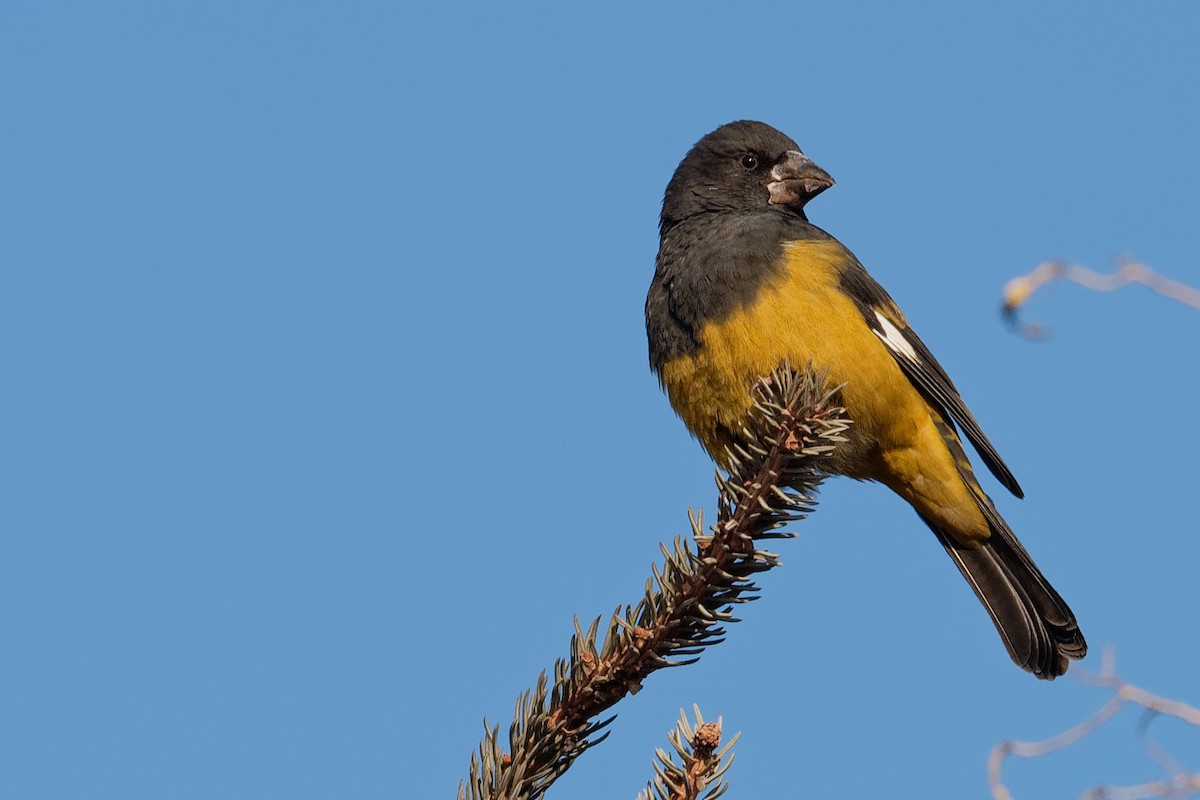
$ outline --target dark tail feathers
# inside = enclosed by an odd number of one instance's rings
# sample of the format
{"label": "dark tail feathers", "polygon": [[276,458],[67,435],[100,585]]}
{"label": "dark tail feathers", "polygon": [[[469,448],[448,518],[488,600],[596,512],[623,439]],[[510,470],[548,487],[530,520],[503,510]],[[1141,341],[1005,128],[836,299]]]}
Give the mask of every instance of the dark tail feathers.
{"label": "dark tail feathers", "polygon": [[948,533],[929,524],[990,615],[1012,659],[1017,665],[1041,679],[1051,680],[1065,673],[1069,660],[1084,658],[1088,648],[1071,610],[1038,569],[1029,555],[983,493],[976,488],[977,499],[991,529],[991,538],[981,547],[969,548],[956,545]]}

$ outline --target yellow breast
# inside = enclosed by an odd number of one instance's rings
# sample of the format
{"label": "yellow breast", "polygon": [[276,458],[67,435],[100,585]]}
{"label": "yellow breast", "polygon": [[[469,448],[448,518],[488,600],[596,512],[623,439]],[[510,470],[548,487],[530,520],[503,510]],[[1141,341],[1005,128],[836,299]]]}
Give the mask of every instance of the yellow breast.
{"label": "yellow breast", "polygon": [[787,267],[750,302],[725,319],[706,324],[700,335],[701,347],[696,353],[667,362],[660,376],[675,411],[719,463],[726,440],[722,429],[740,430],[752,406],[751,391],[754,382],[787,361],[794,367],[827,370],[831,384],[847,384],[841,398],[854,422],[857,439],[876,438],[891,426],[886,420],[921,400],[892,357],[866,324],[859,309],[839,288],[839,267],[849,255],[837,242],[804,240],[783,246]]}
{"label": "yellow breast", "polygon": [[666,362],[660,376],[675,411],[720,465],[729,467],[724,451],[744,426],[752,405],[751,389],[756,381],[787,361],[792,367],[826,370],[831,385],[844,384],[840,398],[853,422],[847,443],[837,446],[827,470],[856,478],[880,481],[901,495],[931,521],[955,532],[964,541],[983,541],[989,530],[962,474],[971,467],[957,464],[943,438],[955,434],[904,374],[889,351],[867,325],[860,309],[839,287],[839,268],[849,256],[837,242],[804,240],[784,245],[785,270],[750,302],[725,319],[707,324],[700,333],[701,346],[696,353]]}

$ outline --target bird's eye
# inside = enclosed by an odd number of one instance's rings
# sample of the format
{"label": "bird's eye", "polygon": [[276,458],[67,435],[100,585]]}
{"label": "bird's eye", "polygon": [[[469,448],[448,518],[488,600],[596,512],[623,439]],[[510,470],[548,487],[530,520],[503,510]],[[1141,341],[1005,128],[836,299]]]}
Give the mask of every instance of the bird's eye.
{"label": "bird's eye", "polygon": [[748,170],[752,170],[756,169],[759,163],[758,157],[752,153],[748,153],[743,155],[740,162],[742,167]]}

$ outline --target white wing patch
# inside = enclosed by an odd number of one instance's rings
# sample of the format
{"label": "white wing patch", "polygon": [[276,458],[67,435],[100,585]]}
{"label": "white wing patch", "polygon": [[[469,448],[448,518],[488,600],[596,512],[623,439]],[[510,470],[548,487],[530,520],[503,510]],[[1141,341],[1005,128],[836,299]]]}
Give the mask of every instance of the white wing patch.
{"label": "white wing patch", "polygon": [[875,314],[881,328],[873,331],[893,353],[900,355],[915,363],[921,363],[917,353],[910,343],[906,340],[901,331],[888,319],[877,310]]}

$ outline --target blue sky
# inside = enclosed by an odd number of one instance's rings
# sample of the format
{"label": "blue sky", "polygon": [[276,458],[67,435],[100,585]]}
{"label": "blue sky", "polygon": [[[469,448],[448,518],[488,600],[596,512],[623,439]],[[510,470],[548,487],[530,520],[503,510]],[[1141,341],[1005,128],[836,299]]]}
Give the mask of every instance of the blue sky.
{"label": "blue sky", "polygon": [[[586,619],[638,598],[661,540],[686,531],[688,507],[713,507],[711,464],[677,421],[647,368],[642,314],[663,187],[688,146],[721,122],[756,117],[790,133],[839,183],[809,207],[811,219],[843,240],[893,294],[952,376],[1028,493],[1022,502],[985,487],[1077,613],[1095,653],[1112,643],[1125,678],[1169,696],[1200,703],[1194,502],[1200,314],[1138,288],[1103,296],[1066,284],[1044,290],[1027,311],[1055,334],[1040,344],[1014,337],[995,314],[1004,281],[1056,257],[1107,270],[1122,252],[1195,286],[1200,4],[1178,2],[833,5],[509,4],[9,3],[0,11],[0,207],[3,541],[0,562],[0,795],[15,798],[439,797],[454,793],[487,717],[506,726],[516,696],[565,651],[575,613]],[[611,739],[572,768],[551,797],[633,797],[680,709],[694,703],[742,733],[730,796],[874,796],[906,786],[931,799],[986,795],[985,756],[997,740],[1049,736],[1099,707],[1106,696],[1069,680],[1041,684],[1012,666],[981,609],[920,520],[884,488],[835,479],[740,625],[696,666],[655,675],[620,708]],[[1094,783],[1155,779],[1126,715],[1108,732],[1053,760],[1008,767],[1018,797],[1075,796]],[[1161,739],[1192,769],[1200,768],[1197,733],[1162,722]]]}

